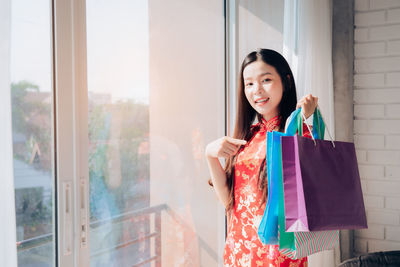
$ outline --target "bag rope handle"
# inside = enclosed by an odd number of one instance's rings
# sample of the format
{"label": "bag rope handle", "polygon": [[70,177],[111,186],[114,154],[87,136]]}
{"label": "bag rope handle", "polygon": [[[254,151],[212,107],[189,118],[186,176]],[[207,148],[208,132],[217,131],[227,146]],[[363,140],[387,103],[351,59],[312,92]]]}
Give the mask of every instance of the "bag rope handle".
{"label": "bag rope handle", "polygon": [[[335,148],[335,145],[333,139],[331,135],[328,127],[323,117],[318,104],[317,103],[317,107],[316,107],[319,111],[319,115],[321,116],[321,120],[322,119],[327,130],[329,136],[331,140],[331,142],[334,148]],[[313,135],[309,125],[307,122],[307,120],[304,114],[302,109],[301,112],[300,112],[307,127],[314,142],[315,147],[316,146],[316,142]]]}

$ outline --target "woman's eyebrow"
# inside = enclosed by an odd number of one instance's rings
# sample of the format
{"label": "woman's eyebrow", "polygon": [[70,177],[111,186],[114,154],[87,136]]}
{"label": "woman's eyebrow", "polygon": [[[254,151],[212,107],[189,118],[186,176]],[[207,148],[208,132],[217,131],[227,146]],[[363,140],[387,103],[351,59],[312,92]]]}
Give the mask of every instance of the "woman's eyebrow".
{"label": "woman's eyebrow", "polygon": [[[266,72],[267,73],[263,73],[257,76],[260,77],[265,75],[269,75],[267,74],[272,75],[272,73]],[[250,77],[246,78],[243,80],[249,80],[252,78]]]}

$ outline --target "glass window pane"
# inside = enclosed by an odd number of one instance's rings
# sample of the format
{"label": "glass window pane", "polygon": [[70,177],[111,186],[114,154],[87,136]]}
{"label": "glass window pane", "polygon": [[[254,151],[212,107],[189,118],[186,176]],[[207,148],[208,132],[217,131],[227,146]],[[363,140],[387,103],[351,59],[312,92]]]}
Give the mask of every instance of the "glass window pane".
{"label": "glass window pane", "polygon": [[87,44],[88,66],[89,124],[90,220],[90,236],[91,266],[114,264],[118,266],[134,266],[143,262],[145,266],[217,266],[221,261],[224,242],[224,210],[207,181],[209,176],[203,150],[206,143],[223,135],[224,131],[224,1],[146,1],[109,1],[87,0]]}
{"label": "glass window pane", "polygon": [[11,72],[12,122],[15,195],[17,232],[18,266],[53,266],[55,258],[54,247],[54,229],[53,221],[54,211],[53,192],[54,188],[53,113],[52,75],[51,42],[51,6],[49,1],[45,0],[34,1],[20,0],[12,0],[11,57]]}

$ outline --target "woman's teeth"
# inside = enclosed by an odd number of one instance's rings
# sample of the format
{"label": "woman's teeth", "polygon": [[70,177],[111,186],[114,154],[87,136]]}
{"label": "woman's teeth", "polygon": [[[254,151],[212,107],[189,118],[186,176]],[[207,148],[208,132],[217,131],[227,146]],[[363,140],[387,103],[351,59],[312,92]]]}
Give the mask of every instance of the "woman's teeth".
{"label": "woman's teeth", "polygon": [[268,97],[267,99],[259,100],[254,103],[260,103],[265,102],[270,99]]}

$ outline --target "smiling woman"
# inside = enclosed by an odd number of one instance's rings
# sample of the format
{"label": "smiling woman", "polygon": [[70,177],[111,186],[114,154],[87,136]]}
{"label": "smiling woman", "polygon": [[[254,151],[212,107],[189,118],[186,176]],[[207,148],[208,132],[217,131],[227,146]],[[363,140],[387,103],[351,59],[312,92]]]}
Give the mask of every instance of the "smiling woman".
{"label": "smiling woman", "polygon": [[[212,182],[217,195],[226,208],[228,219],[228,232],[223,257],[225,266],[294,266],[307,266],[307,257],[295,260],[289,258],[280,253],[277,245],[264,245],[258,237],[257,231],[266,206],[267,191],[266,176],[266,135],[268,131],[283,131],[287,117],[296,108],[296,90],[292,73],[287,62],[278,52],[268,49],[260,49],[247,55],[242,64],[239,75],[238,100],[235,129],[233,137],[226,136],[209,143],[206,148],[206,154]],[[217,158],[222,156],[228,160],[223,170]],[[316,107],[311,102],[303,102],[303,106],[311,109]],[[309,132],[304,130],[304,136],[308,136]],[[258,123],[252,124],[257,117]]]}

